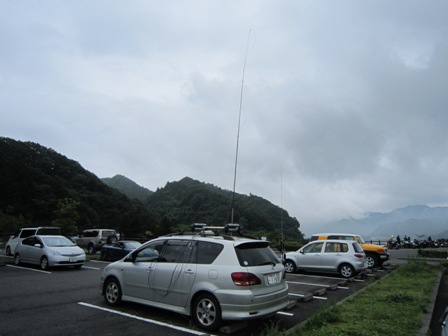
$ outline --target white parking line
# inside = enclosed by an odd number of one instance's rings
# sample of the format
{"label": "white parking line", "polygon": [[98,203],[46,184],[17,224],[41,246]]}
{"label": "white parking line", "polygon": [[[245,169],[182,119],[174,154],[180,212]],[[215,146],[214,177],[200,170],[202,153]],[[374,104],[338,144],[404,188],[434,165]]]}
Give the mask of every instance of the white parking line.
{"label": "white parking line", "polygon": [[280,311],[276,313],[279,315],[291,316],[289,317],[293,316],[295,315],[293,313],[289,313]]}
{"label": "white parking line", "polygon": [[[288,293],[288,295],[293,296],[303,297],[306,296],[302,294]],[[326,297],[314,296],[313,295],[313,299],[317,299],[326,300],[328,299]]]}
{"label": "white parking line", "polygon": [[337,288],[340,289],[344,289],[349,290],[349,287],[338,286]]}
{"label": "white parking line", "polygon": [[329,287],[329,285],[313,283],[299,282],[287,281],[287,283],[296,284],[297,284],[312,286]]}
{"label": "white parking line", "polygon": [[20,269],[31,271],[43,273],[48,274],[52,274],[51,272],[35,269],[24,267],[12,265],[7,264],[6,266],[8,267]]}
{"label": "white parking line", "polygon": [[146,322],[173,329],[180,331],[185,332],[196,335],[204,336],[212,334],[210,334],[199,331],[194,330],[185,328],[154,320],[145,318],[139,316],[126,313],[94,305],[82,302],[78,302],[78,304],[95,309],[119,315]]}
{"label": "white parking line", "polygon": [[101,268],[87,266],[83,265],[82,268],[84,268],[96,270],[101,270]]}

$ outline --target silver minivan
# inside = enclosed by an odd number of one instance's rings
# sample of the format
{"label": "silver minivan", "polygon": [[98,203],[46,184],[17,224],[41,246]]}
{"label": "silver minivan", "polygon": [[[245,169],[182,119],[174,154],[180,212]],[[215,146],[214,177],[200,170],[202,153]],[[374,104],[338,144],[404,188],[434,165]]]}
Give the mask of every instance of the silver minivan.
{"label": "silver minivan", "polygon": [[288,287],[286,283],[284,266],[266,241],[220,235],[199,234],[201,235],[177,235],[157,238],[144,244],[124,258],[105,267],[101,276],[101,290],[108,305],[116,306],[122,301],[130,301],[165,309],[190,316],[199,328],[210,331],[219,328],[223,320],[265,319],[288,306]]}
{"label": "silver minivan", "polygon": [[28,237],[35,235],[61,235],[61,229],[58,227],[35,227],[31,228],[23,228],[19,230],[13,235],[11,235],[6,245],[6,255],[11,256],[9,255],[14,255],[15,250],[17,245],[23,240]]}
{"label": "silver minivan", "polygon": [[287,252],[285,258],[285,266],[286,272],[293,272],[297,270],[309,270],[319,272],[338,272],[343,278],[349,278],[360,272],[365,270],[367,267],[366,255],[358,242],[354,241],[342,240],[320,240],[311,242],[294,252]]}

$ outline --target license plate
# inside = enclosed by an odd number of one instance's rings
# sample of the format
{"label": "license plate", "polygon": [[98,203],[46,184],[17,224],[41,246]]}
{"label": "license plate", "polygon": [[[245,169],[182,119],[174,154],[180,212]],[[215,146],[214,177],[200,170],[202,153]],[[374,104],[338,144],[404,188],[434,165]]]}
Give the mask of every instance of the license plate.
{"label": "license plate", "polygon": [[268,283],[269,285],[276,284],[279,282],[279,277],[278,273],[273,273],[275,274],[268,274]]}
{"label": "license plate", "polygon": [[77,259],[75,258],[69,258],[69,262],[73,263],[77,262]]}

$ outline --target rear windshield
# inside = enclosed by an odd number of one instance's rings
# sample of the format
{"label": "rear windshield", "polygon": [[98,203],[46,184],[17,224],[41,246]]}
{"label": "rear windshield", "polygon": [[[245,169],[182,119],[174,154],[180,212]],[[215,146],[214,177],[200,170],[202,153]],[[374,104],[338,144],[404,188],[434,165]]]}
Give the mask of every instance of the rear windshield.
{"label": "rear windshield", "polygon": [[44,228],[38,228],[36,235],[61,235],[61,231],[60,228],[56,227],[46,227]]}
{"label": "rear windshield", "polygon": [[115,231],[111,230],[105,231],[107,230],[103,230],[102,235],[105,237],[114,236],[116,234]]}
{"label": "rear windshield", "polygon": [[280,262],[277,256],[269,246],[267,242],[249,242],[236,246],[235,248],[238,259],[241,266],[246,267],[265,265],[274,265]]}
{"label": "rear windshield", "polygon": [[353,242],[353,245],[355,252],[359,253],[363,253],[364,252],[362,248],[359,244],[360,243],[355,242],[354,244]]}

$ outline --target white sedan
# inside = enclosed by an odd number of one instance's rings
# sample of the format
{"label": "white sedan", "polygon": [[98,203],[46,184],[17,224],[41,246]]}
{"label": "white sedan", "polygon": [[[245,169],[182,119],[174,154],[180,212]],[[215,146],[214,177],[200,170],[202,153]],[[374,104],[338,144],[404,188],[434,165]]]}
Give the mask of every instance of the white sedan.
{"label": "white sedan", "polygon": [[39,265],[44,271],[50,267],[63,266],[72,266],[79,268],[85,263],[86,257],[84,250],[79,247],[71,240],[64,236],[44,236],[37,235],[26,238],[17,245],[14,256],[14,261],[17,266],[22,263],[35,264]]}

